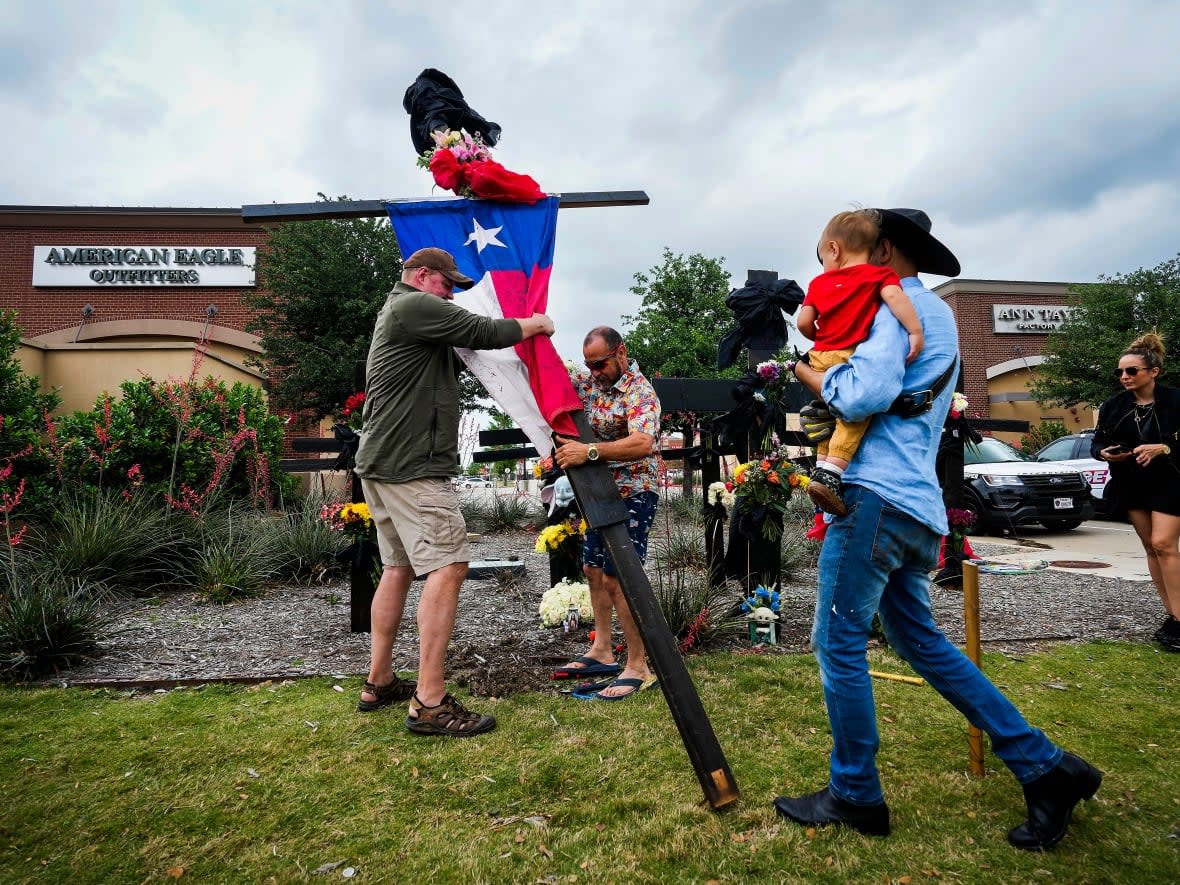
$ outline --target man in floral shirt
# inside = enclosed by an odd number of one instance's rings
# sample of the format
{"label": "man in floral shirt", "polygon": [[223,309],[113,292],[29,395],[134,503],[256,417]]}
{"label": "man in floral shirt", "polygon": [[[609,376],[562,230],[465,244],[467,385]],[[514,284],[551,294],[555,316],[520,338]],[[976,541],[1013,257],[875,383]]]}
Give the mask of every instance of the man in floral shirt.
{"label": "man in floral shirt", "polygon": [[[635,362],[628,360],[626,345],[616,330],[603,326],[591,330],[582,343],[586,370],[573,374],[571,379],[584,404],[589,423],[598,442],[590,444],[559,437],[555,458],[563,470],[601,459],[610,463],[617,486],[630,514],[628,532],[642,562],[646,558],[647,538],[658,504],[658,465],[654,450],[659,433],[661,408],[653,387]],[[585,699],[616,701],[631,695],[652,682],[642,638],[628,607],[613,564],[607,555],[600,533],[592,530],[586,535],[583,558],[595,621],[595,638],[587,654],[555,671],[554,679],[614,676],[613,681],[587,683],[574,693]],[[615,662],[612,640],[612,610],[617,613],[628,651],[625,669]]]}

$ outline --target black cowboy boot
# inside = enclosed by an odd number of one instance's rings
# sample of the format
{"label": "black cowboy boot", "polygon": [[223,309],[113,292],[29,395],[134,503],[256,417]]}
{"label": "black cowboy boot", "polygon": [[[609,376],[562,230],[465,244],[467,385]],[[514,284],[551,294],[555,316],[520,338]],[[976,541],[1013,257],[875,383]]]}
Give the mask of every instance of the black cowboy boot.
{"label": "black cowboy boot", "polygon": [[1064,838],[1071,820],[1072,811],[1079,801],[1092,798],[1101,784],[1103,773],[1076,755],[1066,752],[1057,766],[1043,776],[1023,785],[1029,819],[1009,832],[1008,839],[1013,846],[1027,850],[1045,850],[1053,847]]}

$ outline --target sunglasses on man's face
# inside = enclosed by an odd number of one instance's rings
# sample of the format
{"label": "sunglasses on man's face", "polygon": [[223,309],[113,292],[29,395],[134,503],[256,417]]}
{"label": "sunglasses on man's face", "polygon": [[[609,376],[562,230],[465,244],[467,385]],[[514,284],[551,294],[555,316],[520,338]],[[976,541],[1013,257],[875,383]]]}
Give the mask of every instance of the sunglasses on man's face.
{"label": "sunglasses on man's face", "polygon": [[603,358],[595,360],[586,361],[585,364],[589,370],[593,372],[602,371],[617,353],[619,348],[615,348]]}
{"label": "sunglasses on man's face", "polygon": [[1114,370],[1116,378],[1121,378],[1123,374],[1134,377],[1141,371],[1147,371],[1146,367],[1130,366],[1132,367],[1118,368]]}

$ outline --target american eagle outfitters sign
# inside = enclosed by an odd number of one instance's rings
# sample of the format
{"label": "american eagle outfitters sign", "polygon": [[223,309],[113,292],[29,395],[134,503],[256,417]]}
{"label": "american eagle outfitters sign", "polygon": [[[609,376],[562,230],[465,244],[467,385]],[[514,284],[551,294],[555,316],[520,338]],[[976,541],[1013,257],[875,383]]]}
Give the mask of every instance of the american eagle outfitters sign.
{"label": "american eagle outfitters sign", "polygon": [[46,245],[34,247],[33,286],[40,287],[148,286],[249,287],[254,285],[255,247]]}

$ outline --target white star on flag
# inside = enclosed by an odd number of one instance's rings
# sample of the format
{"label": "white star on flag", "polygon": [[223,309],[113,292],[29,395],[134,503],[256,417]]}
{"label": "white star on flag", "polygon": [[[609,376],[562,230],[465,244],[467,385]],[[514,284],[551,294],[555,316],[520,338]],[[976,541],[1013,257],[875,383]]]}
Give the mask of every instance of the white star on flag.
{"label": "white star on flag", "polygon": [[502,226],[486,229],[481,226],[478,220],[473,218],[474,228],[463,245],[470,245],[474,242],[477,248],[477,253],[481,253],[485,247],[490,245],[506,248],[506,244],[502,243],[496,236],[502,229]]}

